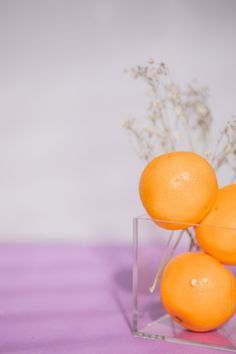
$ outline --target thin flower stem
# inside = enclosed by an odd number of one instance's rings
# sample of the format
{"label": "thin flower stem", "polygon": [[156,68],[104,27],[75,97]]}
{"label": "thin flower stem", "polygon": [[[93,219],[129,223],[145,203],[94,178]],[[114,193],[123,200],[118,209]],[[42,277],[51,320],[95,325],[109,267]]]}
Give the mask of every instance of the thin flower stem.
{"label": "thin flower stem", "polygon": [[[170,149],[173,150],[175,150],[175,143],[172,137],[171,130],[168,126],[163,118],[163,117],[162,113],[160,116],[160,121],[165,132],[167,137],[168,137],[170,145]],[[146,80],[147,82],[150,86],[153,91],[155,99],[158,99],[159,95],[158,97],[157,89],[154,83],[153,84],[153,80],[147,78]],[[164,115],[167,115],[167,111],[166,114]]]}
{"label": "thin flower stem", "polygon": [[[185,121],[185,126],[187,137],[188,142],[191,150],[194,151],[194,148],[190,132],[188,120],[185,113],[184,115],[183,113],[183,117]],[[173,81],[170,73],[169,72],[170,81],[173,86],[174,82],[175,81]],[[182,108],[183,105],[182,98],[181,96],[183,95],[180,95],[180,104]],[[176,113],[175,111],[176,120],[178,121],[178,118]],[[175,107],[175,103],[174,105],[172,101],[172,103]],[[184,109],[183,112],[185,111]]]}
{"label": "thin flower stem", "polygon": [[181,231],[172,249],[171,250],[169,257],[167,261],[168,262],[169,260],[173,255],[178,245],[181,240],[183,235],[184,235],[185,230],[181,230]]}
{"label": "thin flower stem", "polygon": [[195,150],[194,147],[192,140],[190,131],[188,121],[185,115],[184,116],[184,117],[186,125],[185,127],[188,141],[191,151],[194,151]]}
{"label": "thin flower stem", "polygon": [[191,231],[187,228],[186,231],[189,237],[190,242],[189,247],[189,251],[192,251],[193,248],[196,244],[194,238],[194,237]]}
{"label": "thin flower stem", "polygon": [[150,292],[153,293],[157,284],[159,277],[161,271],[165,263],[167,256],[169,248],[169,246],[171,242],[172,238],[174,234],[173,230],[170,234],[169,238],[168,238],[166,246],[161,258],[160,263],[158,267],[157,272],[155,276],[154,280],[150,288],[149,289]]}
{"label": "thin flower stem", "polygon": [[[156,287],[160,277],[163,271],[165,266],[171,258],[177,247],[180,241],[181,240],[185,230],[182,230],[179,235],[171,250],[169,250],[169,247],[171,242],[173,238],[174,232],[172,231],[168,239],[166,247],[164,252],[163,253],[158,269],[153,282],[150,288],[149,289],[150,292],[153,293]],[[170,251],[169,255],[168,256],[168,251]]]}
{"label": "thin flower stem", "polygon": [[223,138],[223,134],[220,134],[220,135],[217,140],[215,146],[214,152],[212,156],[211,162],[214,163],[217,157],[217,152],[219,147],[221,143]]}
{"label": "thin flower stem", "polygon": [[230,182],[233,183],[235,183],[236,179],[236,171],[234,171],[233,175]]}

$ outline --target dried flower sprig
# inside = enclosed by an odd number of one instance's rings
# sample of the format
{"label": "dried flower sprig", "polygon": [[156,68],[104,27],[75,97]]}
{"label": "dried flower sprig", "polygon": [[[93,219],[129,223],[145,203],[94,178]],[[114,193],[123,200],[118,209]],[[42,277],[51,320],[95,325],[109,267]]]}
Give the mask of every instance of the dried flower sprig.
{"label": "dried flower sprig", "polygon": [[214,152],[210,153],[208,157],[214,168],[217,172],[222,166],[226,165],[230,167],[232,172],[231,180],[234,181],[236,177],[236,117],[232,116],[231,120],[227,122],[225,126],[221,131],[217,140]]}
{"label": "dried flower sprig", "polygon": [[205,86],[200,86],[195,82],[187,85],[186,89],[182,90],[174,81],[165,63],[156,63],[154,59],[150,59],[144,66],[137,65],[129,70],[134,79],[142,80],[147,85],[149,101],[147,107],[147,114],[141,122],[134,118],[128,119],[124,122],[123,127],[128,131],[132,143],[135,147],[137,153],[141,160],[147,162],[157,155],[161,153],[183,149],[188,149],[199,153],[205,156],[217,171],[225,165],[229,166],[232,171],[233,178],[236,178],[236,118],[233,116],[220,133],[219,137],[216,141],[216,146],[212,153],[209,149],[209,144],[211,140],[212,133],[213,117],[208,102],[208,88]]}

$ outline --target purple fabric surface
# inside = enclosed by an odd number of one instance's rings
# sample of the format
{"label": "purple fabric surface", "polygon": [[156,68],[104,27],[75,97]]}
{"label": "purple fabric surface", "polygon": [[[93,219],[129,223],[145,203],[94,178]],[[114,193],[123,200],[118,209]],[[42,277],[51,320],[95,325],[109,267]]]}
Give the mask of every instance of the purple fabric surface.
{"label": "purple fabric surface", "polygon": [[207,354],[220,353],[220,351],[185,345],[136,338],[131,335],[131,308],[132,296],[131,292],[132,264],[132,251],[130,247],[110,246],[88,247],[73,245],[51,245],[43,246],[17,245],[1,245],[0,253],[0,353],[9,354],[124,354],[155,354],[160,353],[171,354],[196,353]]}

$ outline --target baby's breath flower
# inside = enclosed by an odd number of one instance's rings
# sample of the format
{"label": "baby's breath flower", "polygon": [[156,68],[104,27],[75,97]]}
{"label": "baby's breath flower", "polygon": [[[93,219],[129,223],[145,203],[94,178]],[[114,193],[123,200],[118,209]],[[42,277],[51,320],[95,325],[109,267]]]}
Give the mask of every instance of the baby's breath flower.
{"label": "baby's breath flower", "polygon": [[158,109],[163,109],[165,106],[165,100],[163,99],[154,99],[156,100],[152,102],[152,106]]}
{"label": "baby's breath flower", "polygon": [[153,88],[149,88],[149,90],[147,92],[148,96],[153,97],[155,97],[155,90],[154,92]]}
{"label": "baby's breath flower", "polygon": [[149,58],[148,63],[151,64],[155,64],[155,62],[154,58]]}
{"label": "baby's breath flower", "polygon": [[134,118],[130,118],[126,120],[122,123],[122,127],[129,130],[132,130],[135,124],[136,123]]}
{"label": "baby's breath flower", "polygon": [[134,79],[140,78],[139,77],[140,75],[138,67],[136,67],[138,66],[134,67],[131,69],[131,73]]}
{"label": "baby's breath flower", "polygon": [[177,86],[173,83],[171,84],[166,86],[166,89],[168,97],[172,100],[176,102],[178,102],[178,100],[180,97],[180,91]]}
{"label": "baby's breath flower", "polygon": [[211,130],[213,119],[210,108],[208,104],[208,86],[199,86],[197,81],[187,84],[186,89],[182,90],[172,79],[168,69],[165,63],[158,63],[151,57],[145,65],[135,65],[130,71],[133,78],[141,80],[147,85],[148,89],[147,94],[149,98],[149,102],[147,108],[148,113],[145,118],[146,123],[142,125],[134,118],[129,118],[123,123],[123,127],[128,130],[137,151],[139,157],[143,160],[148,161],[157,154],[179,149],[182,140],[188,141],[188,148],[204,155],[212,164],[216,170],[227,164],[236,178],[236,117],[232,117],[227,123],[220,133],[215,145],[215,149],[209,149],[208,144],[210,140]]}
{"label": "baby's breath flower", "polygon": [[195,106],[196,112],[203,116],[207,116],[209,114],[209,110],[206,106],[206,105],[201,102],[195,102]]}

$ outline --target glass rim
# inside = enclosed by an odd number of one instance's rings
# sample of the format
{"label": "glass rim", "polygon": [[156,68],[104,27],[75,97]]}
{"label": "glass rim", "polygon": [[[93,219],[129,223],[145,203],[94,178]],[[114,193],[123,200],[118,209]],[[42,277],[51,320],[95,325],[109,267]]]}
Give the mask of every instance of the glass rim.
{"label": "glass rim", "polygon": [[133,220],[147,220],[155,222],[158,224],[162,224],[166,223],[174,225],[183,225],[187,227],[185,228],[192,227],[200,227],[213,228],[231,231],[236,231],[236,226],[234,227],[229,227],[220,225],[204,224],[204,225],[199,222],[200,223],[195,223],[185,222],[174,220],[169,220],[152,218],[150,215],[146,214],[142,214],[133,218]]}

